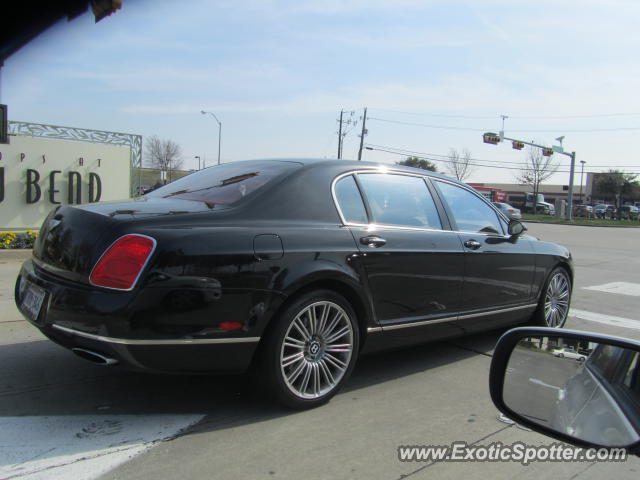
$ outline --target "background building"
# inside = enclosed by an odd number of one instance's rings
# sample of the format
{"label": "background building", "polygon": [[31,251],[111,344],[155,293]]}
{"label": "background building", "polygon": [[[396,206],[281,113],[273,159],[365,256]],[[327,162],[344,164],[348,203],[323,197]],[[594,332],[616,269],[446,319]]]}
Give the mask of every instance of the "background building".
{"label": "background building", "polygon": [[47,214],[57,205],[88,203],[129,198],[132,194],[132,169],[141,165],[142,151],[142,137],[138,135],[40,124],[27,122],[9,122],[9,144],[0,144],[0,230],[18,230],[40,227]]}

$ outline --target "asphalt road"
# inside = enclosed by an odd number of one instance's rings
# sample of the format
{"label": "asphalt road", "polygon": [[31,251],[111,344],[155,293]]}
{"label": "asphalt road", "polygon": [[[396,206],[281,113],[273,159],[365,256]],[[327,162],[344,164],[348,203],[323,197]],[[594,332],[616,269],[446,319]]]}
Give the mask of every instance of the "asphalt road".
{"label": "asphalt road", "polygon": [[[492,349],[501,331],[361,358],[346,388],[327,405],[307,412],[291,412],[265,402],[254,394],[243,377],[177,377],[136,374],[91,365],[47,340],[21,317],[13,305],[13,282],[20,265],[20,253],[4,252],[0,258],[0,478],[32,479],[36,478],[175,479],[267,479],[290,478],[318,479],[483,478],[599,478],[603,475],[636,479],[640,473],[640,459],[634,457],[623,463],[536,463],[526,467],[516,463],[399,462],[397,448],[401,445],[447,445],[457,440],[484,446],[497,441],[507,444],[519,441],[535,445],[552,444],[553,440],[499,421],[488,391],[488,375]],[[640,339],[640,297],[633,293],[640,282],[640,229],[600,228],[529,224],[531,234],[569,246],[576,264],[576,280],[572,308],[580,315],[571,315],[567,327]]]}

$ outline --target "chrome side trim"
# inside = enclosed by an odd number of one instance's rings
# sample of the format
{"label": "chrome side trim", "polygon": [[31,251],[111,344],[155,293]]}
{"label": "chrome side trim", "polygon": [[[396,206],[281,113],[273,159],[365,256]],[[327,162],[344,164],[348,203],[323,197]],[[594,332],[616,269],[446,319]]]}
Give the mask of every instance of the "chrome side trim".
{"label": "chrome side trim", "polygon": [[367,328],[367,333],[377,333],[383,331],[383,328],[381,327],[369,327],[371,328]]}
{"label": "chrome side trim", "polygon": [[483,312],[474,314],[462,315],[458,317],[458,320],[473,318],[483,316],[497,314],[506,313],[514,311],[537,307],[537,303],[532,304],[524,305],[514,307],[506,308],[487,312]]}
{"label": "chrome side trim", "polygon": [[537,307],[537,303],[524,305],[506,308],[465,315],[442,318],[432,320],[428,320],[409,323],[385,326],[381,327],[383,331],[393,330],[434,324],[464,320],[479,317],[504,313]]}
{"label": "chrome side trim", "polygon": [[407,324],[401,324],[386,326],[382,327],[383,331],[393,330],[412,327],[423,326],[433,324],[449,322],[458,320],[458,316],[454,316],[450,317],[442,318],[437,319],[414,322]]}
{"label": "chrome side trim", "polygon": [[211,339],[213,338],[199,339],[169,339],[165,340],[125,339],[102,336],[72,329],[53,324],[52,327],[63,332],[74,335],[93,340],[109,343],[128,345],[187,345],[196,344],[200,345],[205,344],[222,344],[245,343],[258,342],[261,337],[245,337],[225,338]]}

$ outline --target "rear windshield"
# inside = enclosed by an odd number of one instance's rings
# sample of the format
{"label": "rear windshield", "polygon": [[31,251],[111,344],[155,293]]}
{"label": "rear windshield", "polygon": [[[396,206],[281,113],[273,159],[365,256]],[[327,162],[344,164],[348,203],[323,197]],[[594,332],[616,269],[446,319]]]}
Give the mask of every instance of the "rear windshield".
{"label": "rear windshield", "polygon": [[174,198],[204,202],[211,208],[217,205],[224,205],[229,206],[237,203],[281,175],[294,169],[299,168],[302,164],[296,162],[276,161],[243,161],[219,165],[196,172],[157,189],[147,194],[148,197]]}

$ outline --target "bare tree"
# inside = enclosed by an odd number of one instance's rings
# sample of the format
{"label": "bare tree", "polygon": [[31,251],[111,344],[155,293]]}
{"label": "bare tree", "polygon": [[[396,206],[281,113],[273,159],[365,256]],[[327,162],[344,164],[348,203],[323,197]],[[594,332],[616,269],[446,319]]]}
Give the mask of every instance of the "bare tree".
{"label": "bare tree", "polygon": [[[533,205],[534,215],[537,211],[538,195],[541,183],[548,179],[557,171],[559,166],[555,161],[552,156],[543,156],[541,148],[529,146],[527,149],[525,162],[521,170],[517,175],[517,180],[521,183],[529,185],[533,188]],[[526,194],[525,196],[525,208],[526,206]]]}
{"label": "bare tree", "polygon": [[462,182],[470,176],[473,171],[471,160],[471,153],[468,149],[464,148],[461,155],[455,148],[451,148],[449,154],[449,158],[445,166],[446,172],[453,177]]}
{"label": "bare tree", "polygon": [[183,165],[181,147],[176,143],[171,140],[158,138],[155,134],[147,139],[145,156],[147,164],[154,168],[167,172],[169,181],[172,180],[171,175],[172,171],[180,169]]}

